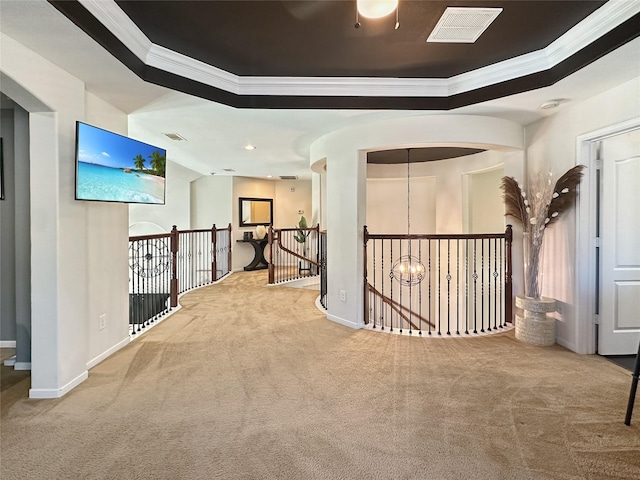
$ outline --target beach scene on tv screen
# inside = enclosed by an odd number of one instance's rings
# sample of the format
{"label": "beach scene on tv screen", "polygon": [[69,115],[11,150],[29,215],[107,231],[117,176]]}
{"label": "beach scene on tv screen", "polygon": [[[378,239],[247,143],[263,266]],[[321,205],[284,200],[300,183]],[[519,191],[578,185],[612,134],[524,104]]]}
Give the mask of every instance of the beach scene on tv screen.
{"label": "beach scene on tv screen", "polygon": [[80,200],[95,200],[134,203],[145,203],[164,204],[165,186],[166,150],[85,124],[78,123],[77,154],[77,174],[76,197]]}

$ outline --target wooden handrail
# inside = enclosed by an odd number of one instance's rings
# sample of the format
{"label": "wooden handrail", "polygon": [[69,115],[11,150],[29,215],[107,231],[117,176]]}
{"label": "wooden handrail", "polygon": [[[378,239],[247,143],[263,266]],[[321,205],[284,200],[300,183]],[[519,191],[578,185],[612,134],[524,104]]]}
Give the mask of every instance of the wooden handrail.
{"label": "wooden handrail", "polygon": [[413,323],[403,312],[403,310],[407,310],[413,314],[416,318],[428,324],[435,328],[435,324],[434,324],[429,320],[411,311],[409,308],[402,305],[398,302],[384,295],[376,289],[369,283],[367,283],[369,292],[372,292],[378,296],[394,310],[405,320],[410,324],[412,328],[416,330],[420,330],[420,328]]}
{"label": "wooden handrail", "polygon": [[161,234],[143,235],[135,236],[131,236],[129,237],[129,241],[137,241],[154,239],[169,238],[171,237],[171,233],[163,233]]}
{"label": "wooden handrail", "polygon": [[467,239],[471,240],[476,239],[494,239],[498,238],[501,239],[506,237],[506,233],[486,234],[372,234],[367,232],[365,239],[365,241],[371,239],[396,240],[412,240],[429,239],[433,240],[460,239]]}
{"label": "wooden handrail", "polygon": [[[314,265],[315,266],[319,267],[320,263],[313,260],[307,258],[285,247],[281,244],[279,246],[280,250],[281,250],[309,263]],[[269,263],[271,263],[271,258]]]}

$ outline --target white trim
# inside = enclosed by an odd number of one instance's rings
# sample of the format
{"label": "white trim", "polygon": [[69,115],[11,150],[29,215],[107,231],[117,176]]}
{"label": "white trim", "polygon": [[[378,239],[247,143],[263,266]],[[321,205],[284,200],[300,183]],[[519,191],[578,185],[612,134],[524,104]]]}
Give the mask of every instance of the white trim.
{"label": "white trim", "polygon": [[152,43],[130,18],[121,10],[114,0],[78,0],[83,6],[145,64],[239,95],[281,95],[391,97],[445,97],[465,92],[550,69],[624,22],[640,11],[640,1],[610,0],[546,48],[445,79],[309,77],[247,77],[239,76]]}
{"label": "white trim", "polygon": [[3,340],[5,341],[0,341],[0,348],[16,348],[16,341],[14,340]]}
{"label": "white trim", "polygon": [[15,355],[12,356],[4,360],[3,364],[4,366],[13,367],[16,363],[17,356]]}
{"label": "white trim", "polygon": [[85,8],[97,19],[136,56],[145,63],[148,52],[153,44],[137,26],[122,10],[113,0],[78,0],[81,5]]}
{"label": "white trim", "polygon": [[364,325],[363,324],[354,322],[350,320],[344,319],[340,317],[331,314],[327,314],[327,319],[336,323],[355,329],[360,329],[364,327]]}
{"label": "white trim", "polygon": [[576,329],[575,334],[576,342],[574,352],[585,354],[592,354],[596,352],[595,323],[595,293],[593,288],[596,280],[596,267],[593,255],[593,241],[596,231],[595,221],[596,215],[596,195],[594,182],[596,173],[595,162],[592,153],[592,143],[606,138],[640,128],[640,116],[629,120],[578,136],[576,142],[576,164],[582,164],[588,166],[587,171],[582,180],[576,208],[576,245],[575,284],[576,298],[575,307]]}
{"label": "white trim", "polygon": [[321,301],[321,295],[319,295],[315,300],[315,305],[316,307],[321,313],[326,314],[327,312],[327,310],[322,306]]}
{"label": "white trim", "polygon": [[92,368],[120,349],[130,343],[131,339],[128,335],[127,337],[116,344],[91,360],[87,362],[86,366],[87,370]]}
{"label": "white trim", "polygon": [[48,399],[59,398],[63,396],[74,388],[88,378],[88,371],[86,370],[79,375],[63,386],[57,389],[37,389],[31,388],[29,391],[29,398],[36,399]]}
{"label": "white trim", "polygon": [[16,362],[14,366],[14,370],[19,371],[30,371],[31,369],[31,362]]}

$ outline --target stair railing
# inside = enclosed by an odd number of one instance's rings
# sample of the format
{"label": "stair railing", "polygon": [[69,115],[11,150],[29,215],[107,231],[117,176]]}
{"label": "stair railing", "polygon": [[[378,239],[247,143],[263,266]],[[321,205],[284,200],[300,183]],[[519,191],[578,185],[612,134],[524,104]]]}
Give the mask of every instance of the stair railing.
{"label": "stair railing", "polygon": [[[364,315],[365,323],[376,329],[422,334],[449,335],[477,334],[498,331],[512,321],[512,275],[511,254],[512,230],[509,224],[504,233],[484,234],[370,234],[365,225],[364,234]],[[419,274],[411,277],[405,276],[402,282],[397,282],[397,269],[402,261],[406,262],[409,257],[413,258],[409,263]]]}
{"label": "stair railing", "polygon": [[170,233],[152,235],[134,236],[129,238],[129,322],[133,334],[140,332],[177,306],[179,294],[220,280],[231,271],[231,223],[225,228],[219,229],[214,225],[209,229],[179,231],[175,225]]}
{"label": "stair railing", "polygon": [[270,227],[268,233],[268,263],[268,284],[275,284],[302,278],[320,275],[320,235],[319,224],[315,227],[307,228],[291,228],[275,229]]}

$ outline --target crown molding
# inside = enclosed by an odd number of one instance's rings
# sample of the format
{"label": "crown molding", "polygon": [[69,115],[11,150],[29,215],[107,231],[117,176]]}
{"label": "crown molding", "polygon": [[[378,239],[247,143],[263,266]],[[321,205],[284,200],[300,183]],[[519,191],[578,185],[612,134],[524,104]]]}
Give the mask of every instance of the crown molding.
{"label": "crown molding", "polygon": [[137,26],[120,8],[114,0],[76,0],[86,9],[116,37],[125,46],[144,63],[146,64],[147,56],[153,44],[148,38]]}
{"label": "crown molding", "polygon": [[640,12],[640,0],[611,0],[544,49],[507,60],[446,79],[326,77],[259,77],[239,76],[163,47],[153,44],[137,26],[120,8],[114,0],[77,0],[145,65],[240,96],[256,96],[361,97],[446,97],[461,94],[548,70],[559,64],[613,29]]}

